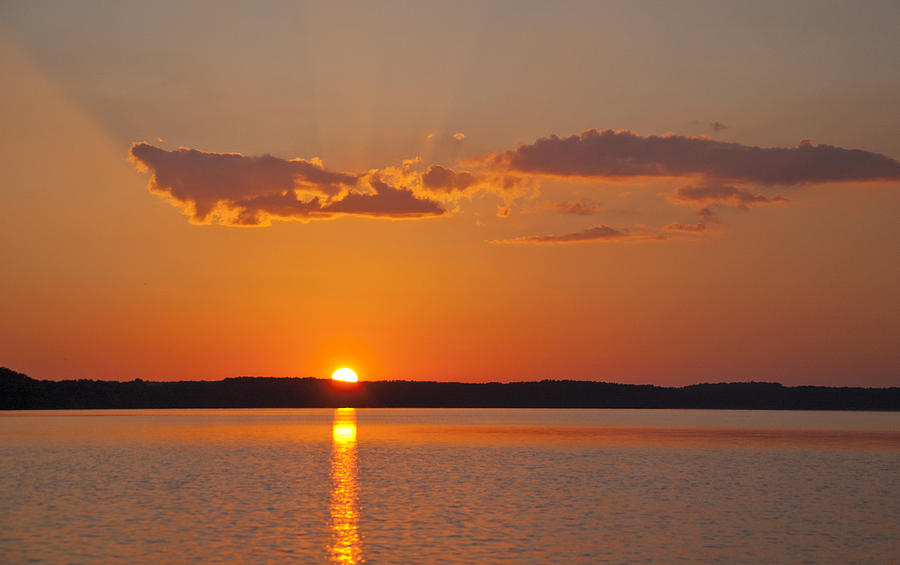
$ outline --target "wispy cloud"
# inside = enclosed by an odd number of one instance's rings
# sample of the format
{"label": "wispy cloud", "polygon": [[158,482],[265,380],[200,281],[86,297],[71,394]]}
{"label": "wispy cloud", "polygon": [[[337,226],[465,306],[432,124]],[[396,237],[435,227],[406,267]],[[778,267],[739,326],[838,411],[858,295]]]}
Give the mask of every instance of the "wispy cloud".
{"label": "wispy cloud", "polygon": [[728,205],[746,209],[750,207],[777,204],[786,204],[788,200],[780,196],[768,197],[762,194],[752,192],[746,189],[722,184],[707,184],[699,186],[688,185],[679,188],[668,198],[675,204],[694,204],[702,207],[711,204]]}
{"label": "wispy cloud", "polygon": [[707,227],[704,223],[686,224],[678,222],[673,222],[662,227],[662,230],[667,232],[686,233],[700,233],[706,231]]}
{"label": "wispy cloud", "polygon": [[606,225],[598,225],[574,233],[526,236],[502,240],[494,240],[489,243],[502,244],[552,244],[575,243],[595,241],[617,241],[641,239],[661,239],[660,235],[647,231],[618,230]]}
{"label": "wispy cloud", "polygon": [[717,121],[708,122],[700,120],[694,120],[690,123],[693,125],[702,127],[707,128],[713,132],[718,132],[723,130],[728,129],[729,126],[721,122]]}
{"label": "wispy cloud", "polygon": [[545,201],[533,207],[527,211],[546,210],[564,214],[581,215],[594,215],[606,211],[603,207],[593,202],[573,201]]}
{"label": "wispy cloud", "polygon": [[708,207],[705,207],[698,210],[697,212],[701,219],[707,224],[714,223],[718,223],[721,221],[719,217],[716,212],[712,210]]}

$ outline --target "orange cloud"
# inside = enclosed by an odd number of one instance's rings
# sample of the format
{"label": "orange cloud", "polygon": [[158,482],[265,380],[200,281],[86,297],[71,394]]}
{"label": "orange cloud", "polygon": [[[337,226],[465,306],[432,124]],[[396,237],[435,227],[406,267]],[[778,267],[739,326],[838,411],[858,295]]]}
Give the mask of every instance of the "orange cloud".
{"label": "orange cloud", "polygon": [[472,164],[481,162],[494,169],[545,175],[580,177],[624,177],[639,176],[662,177],[704,176],[715,179],[744,181],[769,185],[782,184],[900,179],[900,162],[880,154],[806,142],[794,148],[765,148],[715,141],[708,138],[673,135],[642,137],[629,131],[593,130],[563,138],[555,136],[542,138],[531,144],[524,144],[513,150],[469,160]]}
{"label": "orange cloud", "polygon": [[185,148],[169,151],[144,143],[134,143],[130,152],[131,158],[142,168],[151,172],[149,190],[168,196],[188,211],[193,221],[199,223],[217,222],[228,225],[266,225],[272,219],[298,219],[325,218],[340,214],[349,214],[399,218],[442,215],[445,211],[438,202],[414,194],[412,190],[391,186],[374,174],[358,175],[328,170],[318,160],[282,159],[270,155],[246,156],[235,153],[211,153]]}

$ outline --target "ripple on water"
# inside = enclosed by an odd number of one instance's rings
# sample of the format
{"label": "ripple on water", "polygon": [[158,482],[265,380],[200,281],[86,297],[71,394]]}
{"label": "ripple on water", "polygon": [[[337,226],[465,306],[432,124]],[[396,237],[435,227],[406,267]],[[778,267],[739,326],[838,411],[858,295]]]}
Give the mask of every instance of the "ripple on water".
{"label": "ripple on water", "polygon": [[900,450],[896,445],[897,427],[883,419],[871,430],[855,421],[829,435],[793,414],[793,425],[782,431],[755,425],[772,422],[759,415],[732,415],[699,423],[697,413],[651,413],[642,429],[639,410],[621,415],[583,411],[354,411],[352,434],[349,413],[302,411],[181,411],[173,414],[37,415],[0,417],[0,562],[160,563],[171,562],[507,563],[803,563],[898,562],[896,504],[900,497]]}

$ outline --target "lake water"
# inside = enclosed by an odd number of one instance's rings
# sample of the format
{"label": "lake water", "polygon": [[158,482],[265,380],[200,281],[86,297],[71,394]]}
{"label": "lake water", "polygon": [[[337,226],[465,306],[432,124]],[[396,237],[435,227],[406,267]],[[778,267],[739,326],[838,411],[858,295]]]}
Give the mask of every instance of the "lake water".
{"label": "lake water", "polygon": [[6,563],[640,563],[900,563],[900,413],[629,410],[340,409],[336,410],[212,410],[0,412],[0,562]]}

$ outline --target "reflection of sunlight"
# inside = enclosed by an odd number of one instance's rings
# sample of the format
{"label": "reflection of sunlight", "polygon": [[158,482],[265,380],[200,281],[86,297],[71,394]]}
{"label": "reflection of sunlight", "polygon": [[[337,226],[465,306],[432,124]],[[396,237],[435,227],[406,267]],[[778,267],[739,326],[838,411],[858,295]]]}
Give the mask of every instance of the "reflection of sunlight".
{"label": "reflection of sunlight", "polygon": [[333,446],[331,468],[332,489],[330,510],[331,516],[332,542],[330,548],[331,562],[340,564],[349,565],[362,563],[360,538],[358,528],[358,494],[356,432],[356,417],[354,408],[341,408],[335,410],[333,429]]}
{"label": "reflection of sunlight", "polygon": [[338,422],[336,418],[333,428],[333,438],[336,446],[341,443],[355,443],[356,437],[356,427],[355,422],[350,424]]}

